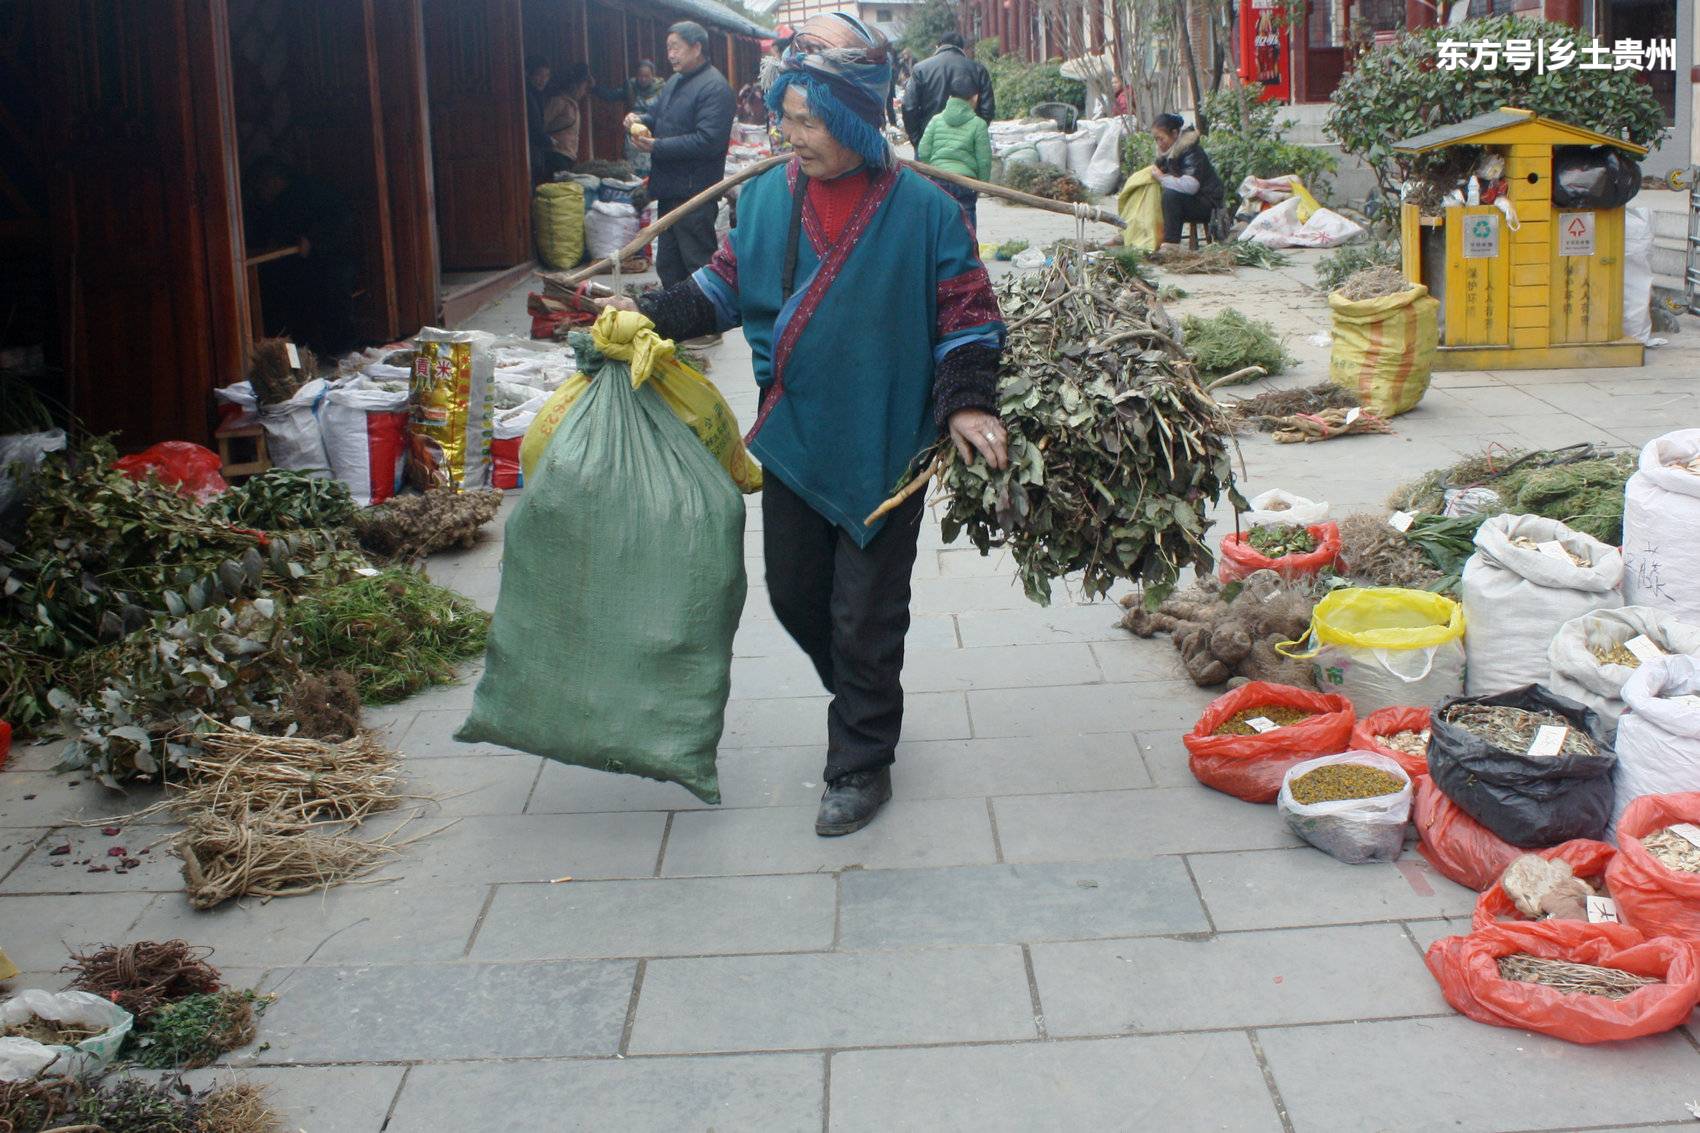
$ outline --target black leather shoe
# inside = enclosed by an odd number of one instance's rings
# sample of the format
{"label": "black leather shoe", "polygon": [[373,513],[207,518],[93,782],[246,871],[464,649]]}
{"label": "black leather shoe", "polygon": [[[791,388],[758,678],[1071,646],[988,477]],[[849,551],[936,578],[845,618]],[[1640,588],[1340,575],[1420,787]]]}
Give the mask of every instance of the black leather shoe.
{"label": "black leather shoe", "polygon": [[842,836],[861,829],[870,823],[882,805],[891,798],[891,770],[887,767],[872,771],[853,772],[830,781],[823,795],[815,826],[817,835],[825,837]]}

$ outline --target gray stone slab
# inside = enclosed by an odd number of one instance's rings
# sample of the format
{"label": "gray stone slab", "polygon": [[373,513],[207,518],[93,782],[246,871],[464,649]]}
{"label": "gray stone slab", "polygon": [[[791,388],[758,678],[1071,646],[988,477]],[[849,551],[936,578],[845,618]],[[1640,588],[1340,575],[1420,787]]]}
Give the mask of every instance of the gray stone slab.
{"label": "gray stone slab", "polygon": [[396,745],[408,761],[452,757],[492,756],[512,753],[506,749],[490,744],[467,744],[454,740],[454,733],[466,721],[467,709],[428,709],[415,712],[405,732],[399,734]]}
{"label": "gray stone slab", "polygon": [[[167,828],[147,826],[128,827],[120,836],[107,837],[99,828],[63,827],[52,830],[0,883],[0,893],[122,893],[171,891],[181,887],[180,861],[169,851]],[[0,832],[0,860],[10,859],[16,847],[24,845],[39,832],[12,830]],[[110,849],[122,848],[140,864],[121,873],[123,859],[109,856]],[[72,848],[68,854],[54,855],[51,850],[66,843]]]}
{"label": "gray stone slab", "polygon": [[1082,644],[1062,644],[943,650],[909,651],[906,656],[902,682],[907,692],[962,691],[981,689],[1042,688],[1097,683],[1102,679],[1089,646]]}
{"label": "gray stone slab", "polygon": [[947,944],[990,944],[1208,932],[1210,927],[1181,859],[1171,858],[1085,863],[972,866],[940,869],[852,871],[841,878],[840,947],[852,950]]}
{"label": "gray stone slab", "polygon": [[[546,761],[527,809],[528,813],[580,813],[608,811],[713,809],[678,785],[627,775],[619,775]],[[718,752],[717,763],[723,808],[807,805],[820,797],[823,750],[818,744],[776,748],[733,748]]]}
{"label": "gray stone slab", "polygon": [[1051,1035],[1077,1035],[1198,1030],[1366,1019],[1442,1013],[1450,1010],[1399,925],[1366,925],[1229,934],[1189,941],[1162,938],[1036,945],[1031,949],[1040,998]]}
{"label": "gray stone slab", "polygon": [[837,1133],[918,1129],[941,1133],[1023,1133],[1030,1130],[1212,1130],[1272,1133],[1282,1128],[1249,1041],[1244,1034],[1227,1033],[988,1046],[842,1052],[833,1056],[831,1128]]}
{"label": "gray stone slab", "polygon": [[437,820],[427,816],[415,824],[414,833],[432,831],[447,821],[453,823],[401,851],[401,857],[383,871],[409,888],[444,884],[546,881],[566,874],[581,878],[640,877],[653,875],[666,817],[657,813],[527,815]]}
{"label": "gray stone slab", "polygon": [[1573,1130],[1617,1123],[1681,1121],[1700,1081],[1700,1054],[1677,1033],[1630,1041],[1582,1046],[1518,1030],[1482,1025],[1459,1016],[1261,1031],[1258,1037],[1296,1130],[1346,1133],[1371,1128],[1489,1133],[1509,1129]]}
{"label": "gray stone slab", "polygon": [[311,1133],[380,1133],[407,1068],[399,1066],[316,1066],[312,1067],[254,1067],[240,1070],[206,1069],[187,1072],[181,1077],[192,1089],[201,1090],[221,1083],[250,1082],[267,1088],[269,1105],[281,1116],[284,1130],[307,1130]]}
{"label": "gray stone slab", "polygon": [[955,578],[1004,577],[1012,576],[1015,571],[1013,561],[1007,551],[997,550],[983,556],[977,549],[969,548],[948,548],[935,552],[939,578]]}
{"label": "gray stone slab", "polygon": [[[27,742],[15,739],[11,750],[4,763],[0,763],[0,776],[18,772],[40,772],[51,771],[55,767],[66,744],[65,740],[49,740],[45,742]],[[4,784],[4,779],[0,777],[0,784]],[[70,778],[79,778],[73,774]]]}
{"label": "gray stone slab", "polygon": [[92,946],[123,943],[131,939],[130,929],[155,897],[146,893],[118,894],[92,899],[85,896],[40,896],[0,895],[0,943],[16,966],[25,971],[53,972],[66,962],[70,953]]}
{"label": "gray stone slab", "polygon": [[681,812],[675,816],[662,872],[667,876],[726,875],[835,871],[850,868],[899,868],[990,863],[997,860],[985,803],[980,799],[895,800],[885,806],[870,826],[852,836],[825,839],[814,834],[815,807],[781,807],[712,812]]}
{"label": "gray stone slab", "polygon": [[183,938],[215,948],[215,963],[264,968],[316,965],[450,961],[461,959],[489,892],[488,885],[468,883],[438,885],[422,891],[385,883],[336,887],[328,891],[265,902],[229,902],[211,910],[194,910],[182,893],[161,894],[142,916],[132,935],[138,939]]}
{"label": "gray stone slab", "polygon": [[1137,744],[1153,784],[1162,787],[1197,786],[1196,777],[1192,774],[1188,761],[1189,755],[1182,738],[1189,729],[1142,729],[1136,735]]}
{"label": "gray stone slab", "polygon": [[1124,633],[1125,640],[1096,641],[1089,645],[1107,682],[1180,681],[1187,678],[1180,657],[1167,637],[1143,639]]}
{"label": "gray stone slab", "polygon": [[1299,844],[1271,806],[1252,804],[1196,786],[1191,787],[1041,796],[1004,797],[993,801],[1005,861],[1069,861],[1231,850],[1276,848]]}
{"label": "gray stone slab", "polygon": [[812,697],[824,695],[824,690],[817,673],[800,649],[793,655],[735,656],[731,668],[731,699],[736,700]]}
{"label": "gray stone slab", "polygon": [[20,828],[0,828],[0,892],[4,892],[3,883],[33,851],[48,830],[44,828]]}
{"label": "gray stone slab", "polygon": [[667,956],[823,950],[833,945],[836,897],[835,879],[827,874],[724,878],[667,879],[499,886],[470,953],[472,959],[495,961]]}
{"label": "gray stone slab", "polygon": [[1431,945],[1442,938],[1458,935],[1468,935],[1472,930],[1470,916],[1411,921],[1405,923],[1420,952],[1425,953]]}
{"label": "gray stone slab", "polygon": [[543,761],[534,756],[521,754],[455,756],[409,762],[404,768],[408,779],[404,791],[435,796],[438,810],[445,815],[516,815],[522,813]]}
{"label": "gray stone slab", "polygon": [[1037,1033],[1020,949],[1008,947],[657,960],[647,965],[629,1048],[634,1053],[670,1053],[837,1048],[847,1046],[1034,1039]]}
{"label": "gray stone slab", "polygon": [[821,1128],[824,1081],[824,1056],[809,1054],[758,1055],[577,1061],[537,1061],[417,1066],[409,1076],[386,1133],[424,1133],[491,1128],[491,1114],[500,1114],[501,1128],[514,1130],[643,1133],[709,1133],[713,1131],[758,1130],[780,1133],[816,1133]]}
{"label": "gray stone slab", "polygon": [[1477,894],[1438,875],[1418,856],[1395,863],[1343,864],[1312,847],[1298,849],[1197,855],[1192,860],[1192,870],[1218,930],[1268,928],[1471,915]]}
{"label": "gray stone slab", "polygon": [[1060,644],[1116,640],[1127,633],[1118,624],[1122,610],[1111,602],[1085,606],[1031,606],[1007,610],[966,612],[956,615],[963,646],[968,648],[1042,644]]}
{"label": "gray stone slab", "polygon": [[[956,614],[972,611],[1005,611],[1033,609],[1034,605],[1026,595],[1012,568],[989,576],[975,576],[912,580],[911,608],[917,614],[940,613]],[[1074,596],[1062,585],[1053,588],[1053,606],[1076,605]]]}
{"label": "gray stone slab", "polygon": [[[139,786],[124,792],[112,791],[93,781],[81,779],[76,787],[68,785],[75,777],[56,773],[20,771],[0,777],[0,828],[32,827],[39,828],[83,822],[128,814],[145,808],[163,798],[163,791]],[[160,824],[169,821],[165,815],[151,815],[137,823],[125,823],[121,825]]]}
{"label": "gray stone slab", "polygon": [[907,742],[899,744],[894,772],[894,792],[898,798],[974,797],[1147,787],[1150,783],[1130,735],[1110,733],[1072,735],[1062,733],[1033,737]]}
{"label": "gray stone slab", "polygon": [[1050,735],[1063,728],[1073,733],[1124,732],[1144,728],[1190,727],[1210,698],[1188,682],[1154,681],[1139,683],[1081,685],[1052,689],[1011,689],[969,692],[969,709],[977,737]]}
{"label": "gray stone slab", "polygon": [[[826,740],[826,714],[830,698],[824,695],[770,700],[735,700],[728,703],[720,748],[767,747],[819,744],[824,751]],[[908,693],[904,699],[903,736],[916,740],[966,738],[971,734],[963,694],[958,692]]]}
{"label": "gray stone slab", "polygon": [[264,1035],[271,1044],[268,1063],[368,1062],[599,1055],[612,1055],[618,1047],[637,965],[610,960],[519,964],[465,964],[305,968],[273,974],[278,998],[264,1017]]}
{"label": "gray stone slab", "polygon": [[1550,404],[1533,395],[1510,386],[1460,388],[1449,392],[1448,397],[1472,416],[1487,417],[1503,417],[1552,411]]}

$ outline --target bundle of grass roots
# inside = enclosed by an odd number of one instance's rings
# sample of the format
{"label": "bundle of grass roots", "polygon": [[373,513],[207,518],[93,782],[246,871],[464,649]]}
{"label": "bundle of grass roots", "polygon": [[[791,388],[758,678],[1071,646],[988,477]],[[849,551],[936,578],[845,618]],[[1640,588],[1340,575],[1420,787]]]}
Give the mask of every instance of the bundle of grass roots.
{"label": "bundle of grass roots", "polygon": [[317,376],[317,359],[309,349],[295,345],[286,338],[265,338],[255,342],[251,352],[247,377],[258,404],[262,406],[281,404],[289,401],[303,384]]}
{"label": "bundle of grass roots", "polygon": [[1182,323],[1186,348],[1191,352],[1201,373],[1213,377],[1230,374],[1254,367],[1269,375],[1282,373],[1293,360],[1276,334],[1274,327],[1266,321],[1250,318],[1235,309],[1226,309],[1213,316],[1187,316]]}
{"label": "bundle of grass roots", "polygon": [[292,624],[299,641],[303,663],[310,669],[347,671],[353,678],[363,701],[370,704],[394,703],[432,684],[455,681],[457,664],[483,654],[490,616],[460,595],[430,582],[419,571],[395,567],[305,595],[292,610]]}
{"label": "bundle of grass roots", "polygon": [[1348,277],[1338,289],[1342,297],[1351,301],[1366,301],[1398,294],[1410,288],[1411,284],[1406,279],[1398,266],[1380,265],[1361,270]]}
{"label": "bundle of grass roots", "polygon": [[1010,464],[994,471],[978,458],[965,464],[947,442],[939,451],[941,481],[949,500],[941,525],[947,542],[964,533],[982,552],[1008,545],[1029,599],[1047,605],[1053,580],[1078,571],[1087,596],[1102,595],[1117,579],[1136,582],[1154,605],[1173,590],[1182,569],[1209,570],[1214,560],[1205,536],[1207,508],[1226,491],[1239,507],[1247,506],[1234,488],[1228,426],[1220,406],[1203,390],[1152,290],[1108,260],[1090,260],[1063,246],[1048,269],[1006,278],[999,284],[1000,305],[1010,330],[999,378],[1000,415],[1009,432]]}
{"label": "bundle of grass roots", "polygon": [[1090,203],[1091,197],[1082,183],[1065,169],[1046,162],[1023,162],[1006,165],[1002,184],[1015,190],[1066,203]]}
{"label": "bundle of grass roots", "polygon": [[70,987],[101,996],[132,1013],[138,1025],[144,1024],[163,1006],[189,996],[215,992],[222,988],[221,974],[205,960],[212,950],[193,946],[178,938],[161,942],[143,941],[101,948],[89,953],[75,954],[62,971],[75,973]]}
{"label": "bundle of grass roots", "polygon": [[421,494],[399,496],[354,514],[354,528],[361,546],[371,554],[400,561],[421,558],[434,552],[457,546],[469,549],[476,544],[478,530],[494,518],[501,505],[502,493],[494,489],[463,492],[434,491]]}

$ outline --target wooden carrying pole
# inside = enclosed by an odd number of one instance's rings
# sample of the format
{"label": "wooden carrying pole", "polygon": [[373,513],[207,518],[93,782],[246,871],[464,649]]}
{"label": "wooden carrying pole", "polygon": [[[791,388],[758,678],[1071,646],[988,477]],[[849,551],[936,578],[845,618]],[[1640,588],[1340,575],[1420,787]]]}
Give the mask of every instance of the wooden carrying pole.
{"label": "wooden carrying pole", "polygon": [[[638,236],[611,257],[600,259],[568,272],[538,274],[569,290],[635,254],[695,209],[712,204],[732,188],[790,159],[787,153],[763,159],[697,194],[641,231]],[[909,159],[899,159],[901,163],[928,177],[953,183],[993,197],[1059,214],[1125,227],[1125,222],[1115,213],[1095,206],[1068,204],[960,175]]]}

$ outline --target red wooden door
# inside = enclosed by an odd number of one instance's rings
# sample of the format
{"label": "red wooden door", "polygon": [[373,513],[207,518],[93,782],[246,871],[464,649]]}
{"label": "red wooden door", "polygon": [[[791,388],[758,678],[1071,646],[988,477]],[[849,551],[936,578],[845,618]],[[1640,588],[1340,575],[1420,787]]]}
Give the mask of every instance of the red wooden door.
{"label": "red wooden door", "polygon": [[42,68],[55,244],[55,275],[74,413],[94,432],[119,432],[127,449],[163,439],[208,440],[214,386],[238,379],[246,340],[245,300],[235,199],[235,149],[224,0],[37,0],[48,66]]}
{"label": "red wooden door", "polygon": [[395,275],[391,251],[390,207],[380,103],[373,0],[298,0],[289,7],[291,39],[290,94],[303,171],[338,190],[354,214],[359,245],[355,300],[356,322],[363,338],[386,342],[398,332]]}
{"label": "red wooden door", "polygon": [[376,26],[386,171],[388,182],[399,335],[438,321],[438,260],[425,80],[424,34],[420,0],[376,0]]}
{"label": "red wooden door", "polygon": [[501,269],[531,259],[529,220],[530,189],[523,68],[523,32],[519,0],[426,0],[424,9],[429,101],[439,241],[443,270]]}

